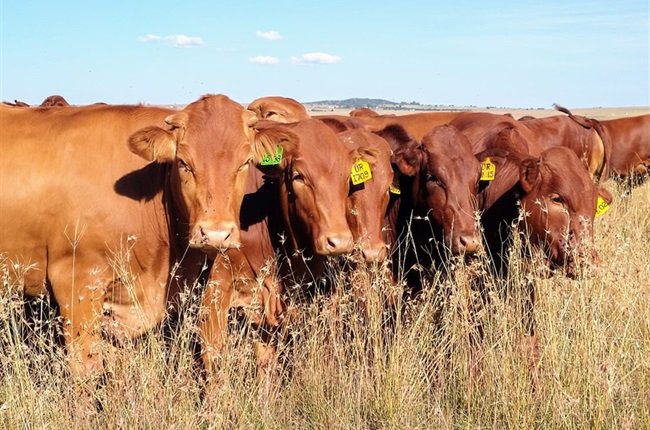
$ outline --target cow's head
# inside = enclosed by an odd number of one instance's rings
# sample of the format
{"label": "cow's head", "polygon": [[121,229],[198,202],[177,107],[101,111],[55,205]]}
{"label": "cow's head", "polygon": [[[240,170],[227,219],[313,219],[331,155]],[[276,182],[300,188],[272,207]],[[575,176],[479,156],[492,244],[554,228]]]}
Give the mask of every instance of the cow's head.
{"label": "cow's head", "polygon": [[256,99],[248,105],[248,109],[254,111],[259,119],[263,119],[283,123],[289,123],[310,118],[305,107],[297,101],[291,98],[276,96],[269,96]]}
{"label": "cow's head", "polygon": [[258,131],[257,140],[267,148],[265,152],[277,154],[278,147],[282,147],[282,156],[277,158],[278,164],[274,165],[260,166],[267,174],[281,181],[281,202],[286,222],[293,230],[293,236],[302,238],[313,246],[314,253],[325,255],[335,255],[350,252],[353,246],[353,239],[345,217],[350,175],[354,154],[346,148],[336,134],[320,121],[313,118],[289,124],[282,124],[269,121],[260,122],[256,127]]}
{"label": "cow's head", "polygon": [[372,175],[371,179],[356,185],[352,184],[347,204],[347,219],[355,241],[358,245],[366,262],[383,261],[387,255],[387,245],[384,238],[385,216],[389,201],[389,189],[393,180],[393,171],[391,165],[391,151],[387,142],[379,136],[364,130],[351,130],[338,134],[349,150],[356,151],[356,159],[368,162]]}
{"label": "cow's head", "polygon": [[138,131],[131,136],[128,144],[132,152],[148,160],[160,163],[171,163],[170,184],[175,206],[188,225],[189,247],[200,248],[208,253],[240,246],[239,215],[249,163],[253,156],[252,144],[255,132],[249,127],[257,120],[254,114],[223,95],[208,95],[165,118],[166,127],[151,126]]}
{"label": "cow's head", "polygon": [[482,204],[488,208],[504,194],[504,190],[517,186],[521,187],[519,199],[521,206],[520,229],[525,232],[534,247],[544,250],[551,264],[556,267],[564,267],[568,275],[576,275],[577,263],[585,262],[584,257],[595,260],[597,256],[592,246],[593,236],[593,224],[599,195],[608,205],[613,199],[608,191],[594,183],[584,165],[573,151],[564,147],[554,147],[543,152],[539,158],[510,154],[505,157],[491,156],[501,173],[497,173],[500,184],[495,185],[502,190],[495,193],[487,189]]}
{"label": "cow's head", "polygon": [[480,164],[472,152],[469,140],[452,126],[439,126],[424,136],[421,146],[412,141],[400,146],[394,153],[393,162],[402,174],[414,177],[414,200],[416,205],[424,206],[428,210],[429,218],[442,228],[445,243],[453,254],[472,254],[478,250],[480,243],[480,235],[476,223],[477,200],[478,184],[481,172]]}
{"label": "cow's head", "polygon": [[539,159],[530,158],[523,160],[520,166],[520,184],[525,194],[521,199],[522,209],[525,213],[524,223],[532,244],[544,249],[554,265],[560,266],[565,265],[569,275],[574,274],[576,263],[575,256],[597,257],[592,245],[593,239],[593,223],[596,210],[598,195],[611,204],[612,197],[605,189],[594,184],[589,174],[573,151],[563,147],[556,147],[543,152]]}

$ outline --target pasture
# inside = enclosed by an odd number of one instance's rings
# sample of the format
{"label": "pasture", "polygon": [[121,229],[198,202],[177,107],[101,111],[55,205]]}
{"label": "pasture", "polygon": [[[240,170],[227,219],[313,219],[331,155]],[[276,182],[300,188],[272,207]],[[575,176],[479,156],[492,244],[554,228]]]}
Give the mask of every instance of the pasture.
{"label": "pasture", "polygon": [[[337,287],[334,292],[308,300],[292,300],[289,320],[278,346],[280,356],[275,378],[257,379],[253,340],[260,335],[234,318],[228,346],[221,359],[218,375],[206,382],[196,358],[197,320],[200,290],[187,289],[178,319],[133,340],[119,340],[105,346],[105,374],[92,393],[97,412],[79,414],[79,392],[70,381],[65,354],[60,342],[62,322],[46,296],[30,301],[26,312],[20,282],[13,282],[8,274],[28,270],[0,259],[0,428],[235,428],[356,429],[553,428],[636,429],[650,426],[650,182],[629,192],[611,180],[604,184],[615,198],[610,210],[595,222],[595,245],[600,257],[600,266],[571,280],[559,274],[533,276],[518,257],[510,261],[512,277],[507,283],[488,278],[482,258],[468,266],[462,261],[454,261],[428,282],[421,298],[401,304],[389,330],[383,303],[390,284],[377,266],[346,276],[336,268],[329,273]],[[522,324],[522,296],[526,283],[536,281],[537,301],[535,311],[539,341],[539,361],[532,363]],[[574,110],[576,114],[602,119],[647,113],[624,108],[612,110]],[[485,277],[484,293],[473,290],[468,279],[476,275]],[[547,111],[512,111],[516,117],[523,115],[544,116]],[[355,293],[359,288],[369,292],[363,301]],[[479,327],[483,331],[477,344],[471,342]],[[299,285],[287,293],[299,298]],[[339,266],[351,263],[340,259]]]}

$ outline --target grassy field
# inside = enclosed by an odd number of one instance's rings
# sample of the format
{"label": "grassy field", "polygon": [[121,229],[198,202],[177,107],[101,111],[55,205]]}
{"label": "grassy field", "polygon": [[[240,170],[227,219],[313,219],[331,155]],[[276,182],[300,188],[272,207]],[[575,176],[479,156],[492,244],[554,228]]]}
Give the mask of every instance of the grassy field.
{"label": "grassy field", "polygon": [[[157,329],[142,338],[116,347],[106,346],[106,375],[92,394],[101,411],[88,415],[74,413],[82,402],[67,373],[63,349],[58,346],[60,323],[45,299],[33,301],[27,318],[20,286],[10,280],[7,262],[0,262],[0,428],[94,429],[98,428],[189,429],[199,428],[342,429],[521,429],[540,428],[641,429],[650,427],[650,183],[635,189],[628,195],[614,182],[604,184],[616,198],[610,211],[595,221],[595,242],[601,261],[597,272],[585,273],[573,281],[560,275],[533,279],[520,259],[512,259],[513,278],[507,283],[487,279],[484,302],[478,292],[469,287],[469,277],[481,270],[459,263],[438,274],[418,301],[402,305],[392,329],[387,329],[380,301],[391,284],[374,269],[356,273],[350,278],[333,274],[340,288],[332,295],[297,304],[280,349],[279,378],[261,381],[257,378],[253,350],[256,334],[246,326],[235,326],[218,375],[206,383],[197,370],[194,352],[196,300],[188,299],[184,317],[176,326]],[[522,326],[521,295],[528,281],[536,282],[538,301],[535,312],[539,339],[539,359],[533,368]],[[365,302],[354,295],[352,287],[368,290]],[[479,323],[484,333],[477,345],[471,342]]]}

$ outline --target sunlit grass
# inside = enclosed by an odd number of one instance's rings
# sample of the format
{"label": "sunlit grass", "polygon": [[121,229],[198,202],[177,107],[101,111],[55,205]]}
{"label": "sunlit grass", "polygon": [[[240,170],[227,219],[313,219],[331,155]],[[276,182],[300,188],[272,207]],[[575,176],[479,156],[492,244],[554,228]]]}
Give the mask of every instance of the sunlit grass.
{"label": "sunlit grass", "polygon": [[[0,294],[0,428],[315,428],[319,429],[550,428],[640,429],[650,425],[650,183],[615,201],[609,213],[596,220],[595,243],[601,258],[599,270],[571,280],[558,274],[536,281],[537,295],[535,318],[539,343],[539,360],[532,363],[524,330],[522,303],[527,284],[527,265],[515,258],[511,263],[512,280],[506,281],[485,277],[481,293],[471,281],[481,269],[460,264],[449,269],[450,275],[437,276],[417,301],[398,304],[395,316],[385,302],[393,286],[378,268],[348,274],[332,273],[337,288],[331,294],[293,303],[296,310],[281,333],[279,379],[270,391],[257,379],[253,349],[255,329],[235,323],[216,378],[208,384],[195,358],[197,298],[188,294],[181,322],[156,329],[138,339],[105,348],[105,374],[92,393],[98,413],[79,413],[79,394],[69,376],[57,318],[46,297],[32,302],[28,319],[25,313],[21,287],[8,273],[17,269],[1,261],[2,287]],[[612,182],[605,184],[617,197],[621,190]]]}

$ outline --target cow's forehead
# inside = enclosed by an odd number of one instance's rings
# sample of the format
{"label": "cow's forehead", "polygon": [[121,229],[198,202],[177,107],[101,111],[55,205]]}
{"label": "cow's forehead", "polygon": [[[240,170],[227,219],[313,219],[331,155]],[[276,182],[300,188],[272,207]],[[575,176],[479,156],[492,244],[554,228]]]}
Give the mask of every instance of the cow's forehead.
{"label": "cow's forehead", "polygon": [[436,176],[449,179],[456,178],[474,177],[479,175],[478,168],[479,162],[471,153],[456,148],[445,151],[441,151],[429,152],[427,162],[427,169]]}
{"label": "cow's forehead", "polygon": [[541,158],[541,163],[546,171],[542,173],[545,186],[543,191],[547,193],[557,193],[568,203],[571,208],[578,211],[586,209],[587,205],[591,211],[592,197],[595,186],[584,166],[575,155],[569,150],[565,151],[554,151],[545,153]]}

